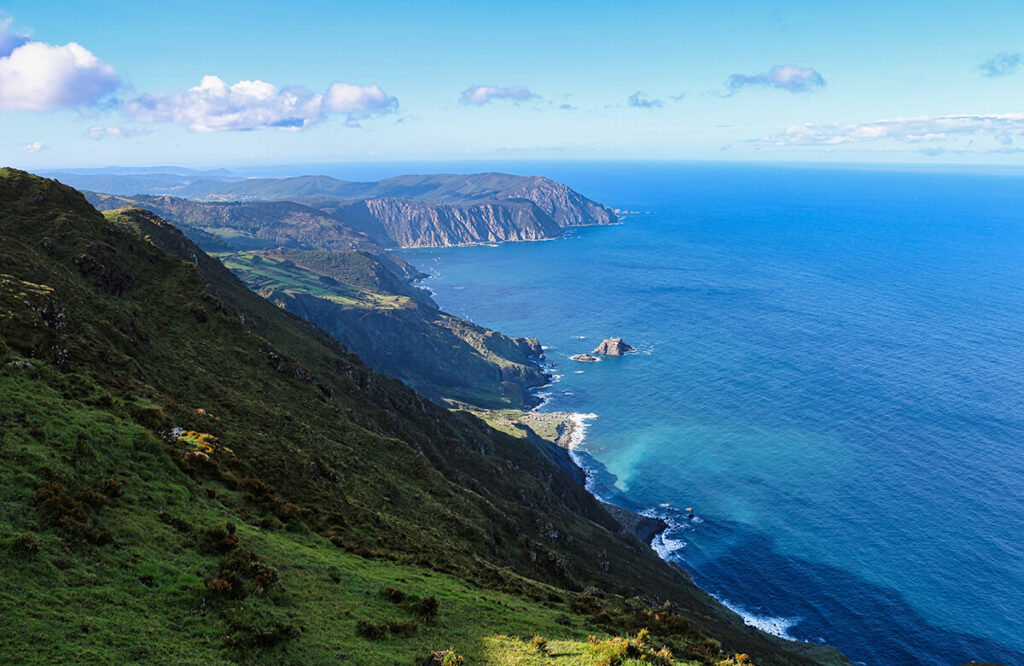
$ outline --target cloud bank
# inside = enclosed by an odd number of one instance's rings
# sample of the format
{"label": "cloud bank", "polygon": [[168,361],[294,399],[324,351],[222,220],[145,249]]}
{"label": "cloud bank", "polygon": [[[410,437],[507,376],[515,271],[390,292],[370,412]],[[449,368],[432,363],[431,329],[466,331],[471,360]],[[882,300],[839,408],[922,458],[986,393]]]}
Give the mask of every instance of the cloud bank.
{"label": "cloud bank", "polygon": [[650,110],[660,108],[663,106],[663,101],[659,99],[654,99],[646,97],[641,91],[637,91],[628,97],[627,103],[631,107]]}
{"label": "cloud bank", "polygon": [[42,111],[92,105],[115,91],[121,83],[115,69],[75,42],[59,46],[31,40],[26,36],[12,32],[10,18],[0,20],[0,110],[19,110]]}
{"label": "cloud bank", "polygon": [[481,106],[495,100],[524,101],[540,97],[526,88],[518,86],[504,87],[478,85],[465,89],[460,96],[460,101],[464,104]]}
{"label": "cloud bank", "polygon": [[1015,73],[1024,63],[1024,54],[1018,53],[1009,53],[1003,52],[995,55],[979,65],[979,68],[985,76],[994,77],[1006,76]]}
{"label": "cloud bank", "polygon": [[733,95],[749,87],[766,87],[778,89],[794,93],[810,92],[824,87],[828,84],[821,74],[812,68],[801,67],[794,65],[774,65],[767,73],[753,75],[741,74],[732,74],[726,82],[729,95]]}
{"label": "cloud bank", "polygon": [[156,94],[143,95],[130,101],[125,110],[137,120],[146,123],[167,122],[182,124],[193,132],[244,131],[272,128],[297,130],[318,123],[335,114],[345,115],[348,124],[358,126],[358,120],[395,111],[398,107],[398,100],[388,95],[376,84],[364,86],[333,82],[324,96],[299,86],[280,88],[263,81],[241,81],[230,86],[217,76],[204,76],[199,85],[184,91],[164,95]]}
{"label": "cloud bank", "polygon": [[939,141],[959,136],[993,136],[1002,146],[1011,143],[1013,136],[1024,135],[1024,113],[984,115],[950,115],[946,116],[885,119],[867,123],[839,123],[795,125],[778,134],[762,140],[762,144],[780,146],[833,145],[888,140],[916,143]]}

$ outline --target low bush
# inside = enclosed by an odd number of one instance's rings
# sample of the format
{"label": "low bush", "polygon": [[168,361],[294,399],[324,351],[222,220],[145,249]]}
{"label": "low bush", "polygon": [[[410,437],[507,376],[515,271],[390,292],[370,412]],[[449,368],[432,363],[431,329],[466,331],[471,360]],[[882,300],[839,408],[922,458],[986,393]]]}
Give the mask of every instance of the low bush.
{"label": "low bush", "polygon": [[11,543],[13,550],[29,556],[33,555],[39,552],[41,545],[35,533],[31,532],[26,532],[14,538]]}

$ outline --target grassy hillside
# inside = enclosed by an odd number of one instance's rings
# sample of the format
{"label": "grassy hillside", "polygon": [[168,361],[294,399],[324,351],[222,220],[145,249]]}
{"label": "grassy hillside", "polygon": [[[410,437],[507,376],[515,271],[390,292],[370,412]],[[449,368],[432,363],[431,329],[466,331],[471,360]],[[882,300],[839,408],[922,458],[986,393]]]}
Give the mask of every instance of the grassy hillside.
{"label": "grassy hillside", "polygon": [[[668,646],[678,662],[715,663],[734,653],[749,653],[758,664],[844,663],[831,649],[785,643],[750,629],[632,538],[621,536],[617,521],[530,441],[502,435],[470,415],[443,410],[394,380],[373,372],[318,329],[259,297],[170,225],[148,215],[103,217],[72,189],[17,171],[0,169],[0,489],[0,556],[5,574],[0,591],[0,653],[8,662],[191,663],[422,663],[429,651],[452,647],[474,663],[548,663],[533,635],[543,636],[562,663],[609,663],[650,652]],[[648,629],[638,644],[612,640]]]}
{"label": "grassy hillside", "polygon": [[[100,210],[114,209],[129,205],[142,207],[181,227],[185,232],[198,231],[192,239],[208,250],[221,250],[225,245],[240,250],[287,248],[340,252],[361,251],[375,256],[388,268],[406,279],[419,277],[420,273],[404,261],[387,252],[367,235],[316,209],[288,201],[237,203],[207,203],[167,196],[146,196],[124,197],[89,192],[86,196]],[[215,248],[208,247],[203,241],[212,236],[222,245]]]}
{"label": "grassy hillside", "polygon": [[[522,407],[529,398],[528,390],[548,382],[540,367],[529,359],[542,353],[538,341],[509,337],[448,314],[408,296],[357,287],[305,266],[305,254],[293,251],[286,253],[239,252],[219,255],[225,266],[241,278],[250,288],[277,305],[318,325],[357,354],[375,369],[398,378],[434,400],[450,399],[487,407]],[[315,254],[310,263],[332,273],[346,275],[350,270],[340,270],[338,256],[320,262]]]}

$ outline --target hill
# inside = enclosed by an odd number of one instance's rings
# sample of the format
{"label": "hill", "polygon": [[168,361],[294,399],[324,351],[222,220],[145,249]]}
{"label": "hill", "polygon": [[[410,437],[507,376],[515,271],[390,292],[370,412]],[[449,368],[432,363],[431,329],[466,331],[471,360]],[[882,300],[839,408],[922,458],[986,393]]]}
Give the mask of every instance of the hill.
{"label": "hill", "polygon": [[[0,457],[0,550],[5,574],[0,593],[0,654],[13,663],[93,662],[282,663],[422,663],[430,651],[452,647],[474,663],[612,663],[648,655],[644,663],[717,663],[740,651],[765,664],[846,663],[829,648],[783,642],[751,629],[630,536],[610,514],[551,459],[559,453],[541,439],[504,436],[468,414],[441,409],[398,382],[371,370],[321,331],[258,296],[169,224],[151,215],[99,214],[77,191],[7,168],[0,171],[0,388],[3,397]],[[545,645],[557,654],[539,657]]]}

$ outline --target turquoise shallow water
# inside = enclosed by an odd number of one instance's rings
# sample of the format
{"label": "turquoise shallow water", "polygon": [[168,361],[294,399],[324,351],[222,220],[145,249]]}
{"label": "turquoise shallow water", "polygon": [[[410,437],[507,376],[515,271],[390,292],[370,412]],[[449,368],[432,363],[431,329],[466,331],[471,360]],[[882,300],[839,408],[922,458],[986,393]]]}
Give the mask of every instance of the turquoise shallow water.
{"label": "turquoise shallow water", "polygon": [[[545,164],[535,169],[615,207],[639,211],[619,226],[576,230],[556,241],[402,252],[404,257],[435,277],[426,282],[443,308],[509,334],[539,336],[559,376],[543,409],[595,413],[582,448],[595,493],[631,507],[656,511],[678,521],[659,548],[694,572],[696,582],[764,627],[801,640],[828,642],[865,664],[960,664],[974,659],[1024,665],[1024,180],[1009,177],[677,164]],[[616,334],[640,349],[637,354],[588,365],[567,359]],[[698,518],[689,520],[681,509],[692,506]]]}

